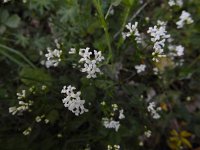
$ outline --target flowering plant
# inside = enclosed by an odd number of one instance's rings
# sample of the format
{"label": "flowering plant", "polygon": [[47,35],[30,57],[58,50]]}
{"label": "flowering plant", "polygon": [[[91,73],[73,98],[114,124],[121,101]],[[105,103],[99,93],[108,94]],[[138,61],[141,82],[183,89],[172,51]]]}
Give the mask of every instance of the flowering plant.
{"label": "flowering plant", "polygon": [[1,116],[0,143],[0,149],[36,150],[40,149],[49,150],[53,149],[86,150],[99,150],[168,149],[176,150],[198,148],[200,147],[200,121],[199,68],[199,46],[199,27],[200,1],[196,0],[88,0],[81,1],[77,0],[3,0],[0,4],[0,62],[1,67],[0,92],[0,112]]}

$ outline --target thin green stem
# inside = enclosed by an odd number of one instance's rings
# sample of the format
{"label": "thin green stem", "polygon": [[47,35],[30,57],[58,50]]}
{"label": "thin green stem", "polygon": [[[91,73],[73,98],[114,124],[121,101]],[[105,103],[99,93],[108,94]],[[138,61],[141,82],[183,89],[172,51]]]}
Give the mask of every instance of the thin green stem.
{"label": "thin green stem", "polygon": [[36,68],[36,66],[30,61],[21,53],[16,50],[13,49],[4,45],[0,44],[0,47],[9,51],[10,52],[15,54],[22,58],[24,61],[28,63],[31,67]]}
{"label": "thin green stem", "polygon": [[108,31],[108,27],[103,14],[100,2],[98,1],[100,0],[93,0],[95,6],[97,10],[100,20],[100,21],[105,33],[107,45],[109,50],[108,58],[107,59],[107,64],[111,58],[112,61],[112,52],[111,43],[110,36]]}
{"label": "thin green stem", "polygon": [[5,52],[0,50],[0,53],[5,56],[9,58],[10,60],[14,62],[20,66],[24,67],[25,65],[16,59],[11,56]]}

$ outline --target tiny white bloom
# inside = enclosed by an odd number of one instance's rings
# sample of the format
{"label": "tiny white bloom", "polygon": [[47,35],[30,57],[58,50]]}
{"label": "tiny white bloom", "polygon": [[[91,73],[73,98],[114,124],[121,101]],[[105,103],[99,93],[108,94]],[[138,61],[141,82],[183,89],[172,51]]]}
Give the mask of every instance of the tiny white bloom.
{"label": "tiny white bloom", "polygon": [[41,122],[41,117],[39,116],[38,115],[35,119],[36,122]]}
{"label": "tiny white bloom", "polygon": [[19,97],[16,99],[22,99],[26,97],[26,90],[22,90],[22,93],[19,93],[15,94]]}
{"label": "tiny white bloom", "polygon": [[145,71],[146,65],[144,64],[140,64],[142,65],[136,65],[135,68],[137,72],[137,73],[141,73],[141,72]]}
{"label": "tiny white bloom", "polygon": [[13,113],[11,114],[14,115],[17,113],[17,109],[15,105],[14,107],[9,107],[9,113]]}
{"label": "tiny white bloom", "polygon": [[124,111],[122,108],[119,112],[119,119],[124,119],[125,118]]}
{"label": "tiny white bloom", "polygon": [[182,27],[186,24],[190,24],[194,22],[192,18],[191,19],[191,14],[187,12],[184,10],[183,9],[181,16],[179,17],[179,21],[176,22],[177,28],[179,29],[180,28],[184,28]]}
{"label": "tiny white bloom", "polygon": [[30,127],[28,128],[27,129],[23,131],[23,133],[25,136],[30,134],[30,133],[32,130],[32,128]]}
{"label": "tiny white bloom", "polygon": [[48,87],[46,85],[42,85],[42,88],[40,89],[44,90]]}
{"label": "tiny white bloom", "polygon": [[117,121],[110,119],[106,118],[102,118],[103,124],[105,127],[106,128],[111,128],[115,129],[116,133],[117,132],[120,126],[120,122],[118,121]]}
{"label": "tiny white bloom", "polygon": [[149,130],[148,130],[144,132],[144,134],[147,138],[151,137],[152,132]]}
{"label": "tiny white bloom", "polygon": [[159,119],[160,117],[160,116],[157,111],[158,111],[162,110],[160,108],[156,109],[156,107],[155,102],[151,102],[151,104],[150,102],[147,108],[148,112],[150,112],[153,119]]}
{"label": "tiny white bloom", "polygon": [[182,7],[183,3],[183,0],[169,0],[168,2],[169,6],[173,6],[178,5],[176,6]]}
{"label": "tiny white bloom", "polygon": [[137,43],[141,43],[142,40],[139,32],[137,28],[138,24],[138,22],[134,22],[136,23],[134,24],[129,23],[125,26],[127,30],[130,30],[127,32],[122,32],[122,36],[125,40],[127,38],[125,37],[130,37],[132,35],[136,36],[135,37],[135,39]]}
{"label": "tiny white bloom", "polygon": [[46,124],[50,122],[48,121],[50,120],[46,119],[44,120]]}
{"label": "tiny white bloom", "polygon": [[75,54],[76,53],[76,49],[74,48],[70,48],[69,54]]}

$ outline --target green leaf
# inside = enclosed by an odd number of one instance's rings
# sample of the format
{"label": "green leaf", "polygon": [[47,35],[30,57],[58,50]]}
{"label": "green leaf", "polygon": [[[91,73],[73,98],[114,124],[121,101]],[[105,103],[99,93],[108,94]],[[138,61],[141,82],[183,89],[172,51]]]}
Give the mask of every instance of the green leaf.
{"label": "green leaf", "polygon": [[110,87],[114,86],[114,85],[113,81],[107,80],[96,80],[95,83],[96,87],[97,87],[104,90],[108,89]]}
{"label": "green leaf", "polygon": [[81,90],[82,95],[83,99],[85,99],[87,101],[94,101],[96,97],[96,91],[94,87],[92,86],[88,86],[86,87],[82,87]]}
{"label": "green leaf", "polygon": [[9,14],[7,10],[2,10],[4,11],[1,11],[0,15],[0,19],[2,23],[6,22],[9,16]]}
{"label": "green leaf", "polygon": [[40,69],[34,69],[26,67],[25,67],[21,70],[20,75],[22,82],[24,82],[24,84],[30,85],[45,84],[49,86],[51,85],[51,83],[52,79],[50,75],[45,72],[44,70]]}
{"label": "green leaf", "polygon": [[132,6],[135,1],[136,0],[125,0],[123,1],[126,5],[131,6]]}
{"label": "green leaf", "polygon": [[20,17],[19,16],[15,14],[16,15],[13,15],[10,17],[8,19],[5,23],[8,27],[13,28],[17,28],[19,25],[20,21]]}
{"label": "green leaf", "polygon": [[53,110],[51,111],[50,111],[48,115],[47,114],[47,118],[51,121],[49,122],[54,123],[57,119],[58,121],[59,115],[59,114],[57,110]]}
{"label": "green leaf", "polygon": [[112,5],[114,6],[118,6],[121,2],[123,0],[113,0]]}

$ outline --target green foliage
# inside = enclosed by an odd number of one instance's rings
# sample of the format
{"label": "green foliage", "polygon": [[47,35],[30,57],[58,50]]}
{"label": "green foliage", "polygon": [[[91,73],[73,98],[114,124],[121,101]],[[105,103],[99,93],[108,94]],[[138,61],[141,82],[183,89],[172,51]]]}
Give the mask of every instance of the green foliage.
{"label": "green foliage", "polygon": [[[140,150],[175,149],[199,149],[200,133],[200,89],[200,57],[199,44],[200,32],[200,0],[184,1],[183,6],[168,6],[168,0],[143,0],[142,4],[140,0],[26,0],[11,0],[6,3],[0,2],[0,104],[0,149],[11,150],[15,149],[24,150],[84,150],[88,149],[95,150],[106,150],[108,145],[120,145],[121,150],[142,149]],[[173,40],[171,44],[184,46],[184,56],[176,57],[172,59],[168,55],[157,62],[152,61],[153,43],[150,36],[147,32],[148,28],[156,25],[157,20],[167,21],[166,29]],[[91,79],[86,78],[87,73],[80,71],[81,65],[78,51],[73,55],[68,53],[71,48],[85,48],[90,46],[90,50],[96,49],[101,52],[105,59],[99,66],[103,74]],[[67,95],[62,95],[61,91],[64,85],[71,85],[76,87],[76,91],[81,91],[81,99],[85,100],[84,107],[90,110],[78,116],[76,116],[63,105],[62,99]],[[54,39],[57,39],[62,51],[61,61],[57,67],[45,68],[47,48],[56,49]],[[133,23],[138,22],[138,30],[142,37],[142,43],[137,45],[134,35],[123,39],[122,32],[127,32],[126,26],[129,22]],[[176,24],[183,10],[190,13],[194,23],[190,24],[185,24],[183,28],[178,29]],[[33,101],[28,110],[18,115],[9,113],[9,108],[20,105],[19,101],[26,103]],[[151,113],[146,109],[151,101],[161,108],[160,114],[161,118],[157,120],[153,119]],[[102,120],[106,117],[111,117],[115,120],[120,122],[119,130],[105,128]],[[119,120],[119,111],[113,110],[115,103],[119,110],[123,109],[126,118]],[[138,73],[135,66],[140,64],[146,64],[145,72]],[[26,90],[25,98],[17,99],[16,93],[22,94],[22,90]],[[164,52],[168,54],[170,42],[166,41]],[[30,126],[32,130],[27,136],[23,134]],[[144,135],[149,129],[152,133],[149,138]],[[41,121],[36,121],[37,116],[41,117]],[[158,68],[157,75],[153,68]],[[182,66],[177,64],[184,60]]]}

